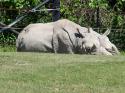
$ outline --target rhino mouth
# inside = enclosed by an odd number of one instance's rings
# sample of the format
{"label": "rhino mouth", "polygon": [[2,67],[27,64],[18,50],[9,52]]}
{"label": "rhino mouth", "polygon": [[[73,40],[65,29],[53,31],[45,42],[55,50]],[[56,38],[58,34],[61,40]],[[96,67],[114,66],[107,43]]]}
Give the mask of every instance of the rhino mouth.
{"label": "rhino mouth", "polygon": [[113,55],[116,55],[117,54],[116,51],[113,51],[115,50],[104,48]]}

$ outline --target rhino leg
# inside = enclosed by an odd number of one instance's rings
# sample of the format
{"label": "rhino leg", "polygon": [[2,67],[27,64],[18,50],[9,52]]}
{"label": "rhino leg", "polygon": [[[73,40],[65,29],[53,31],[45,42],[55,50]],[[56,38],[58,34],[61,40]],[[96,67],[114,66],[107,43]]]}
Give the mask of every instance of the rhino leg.
{"label": "rhino leg", "polygon": [[74,53],[72,47],[72,45],[68,36],[66,32],[61,28],[56,26],[55,28],[54,26],[53,33],[52,42],[53,48],[53,52],[56,53],[68,53],[73,54]]}
{"label": "rhino leg", "polygon": [[53,30],[52,42],[53,52],[56,53],[58,52],[58,46],[59,48],[58,44],[59,46],[58,41],[57,34],[55,30]]}

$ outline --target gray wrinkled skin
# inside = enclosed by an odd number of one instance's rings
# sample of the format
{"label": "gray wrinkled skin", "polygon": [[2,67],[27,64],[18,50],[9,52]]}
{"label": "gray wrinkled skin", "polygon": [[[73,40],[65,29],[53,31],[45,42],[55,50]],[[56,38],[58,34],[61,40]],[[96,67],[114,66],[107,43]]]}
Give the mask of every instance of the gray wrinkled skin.
{"label": "gray wrinkled skin", "polygon": [[64,19],[54,22],[42,24],[44,23],[41,23],[31,24],[24,28],[24,29],[19,35],[16,42],[17,51],[22,52],[43,52],[62,53],[69,53],[74,54],[72,53],[82,54],[86,54],[105,55],[112,55],[120,53],[118,51],[118,50],[115,45],[110,42],[106,34],[108,33],[106,32],[105,34],[101,35],[90,28],[90,29],[83,27],[73,22],[66,19]]}
{"label": "gray wrinkled skin", "polygon": [[[68,20],[64,19],[55,22],[43,24],[42,23],[32,24],[28,25],[19,35],[16,42],[17,51],[24,52],[46,52],[63,53],[75,53],[83,51],[80,48],[78,51],[78,47],[82,45],[79,45],[75,43],[78,42],[78,38],[77,40],[78,37],[80,41],[81,39],[81,37],[79,37],[79,34],[77,30],[79,29],[79,32],[84,33],[84,32],[86,33],[88,29],[74,23]],[[78,34],[78,36],[76,35],[74,34]],[[82,30],[83,29],[85,30]]]}
{"label": "gray wrinkled skin", "polygon": [[117,55],[120,54],[116,46],[112,43],[110,41],[108,37],[109,33],[110,35],[110,30],[108,29],[105,33],[101,35],[98,33],[92,30],[92,28],[89,29],[90,33],[91,33],[98,37],[100,43],[100,47],[104,48],[106,50],[113,55]]}

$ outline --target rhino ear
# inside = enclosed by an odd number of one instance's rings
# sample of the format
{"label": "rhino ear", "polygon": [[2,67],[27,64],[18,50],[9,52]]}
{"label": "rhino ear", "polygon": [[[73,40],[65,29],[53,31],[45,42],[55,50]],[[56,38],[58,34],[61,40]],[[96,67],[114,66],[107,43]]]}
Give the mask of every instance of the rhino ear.
{"label": "rhino ear", "polygon": [[83,38],[85,37],[83,36],[82,33],[81,34],[78,28],[77,27],[77,32],[78,32],[77,36]]}
{"label": "rhino ear", "polygon": [[91,33],[93,30],[91,27],[88,27],[88,33]]}
{"label": "rhino ear", "polygon": [[109,29],[107,29],[105,33],[102,35],[106,35],[106,36],[110,34],[111,30]]}

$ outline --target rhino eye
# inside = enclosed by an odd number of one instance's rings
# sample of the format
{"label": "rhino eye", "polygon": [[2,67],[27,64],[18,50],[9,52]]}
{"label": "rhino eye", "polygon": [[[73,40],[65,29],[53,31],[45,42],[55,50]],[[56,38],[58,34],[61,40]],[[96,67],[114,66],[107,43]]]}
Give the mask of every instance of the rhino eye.
{"label": "rhino eye", "polygon": [[75,36],[80,38],[84,38],[82,34],[76,33],[75,32]]}

